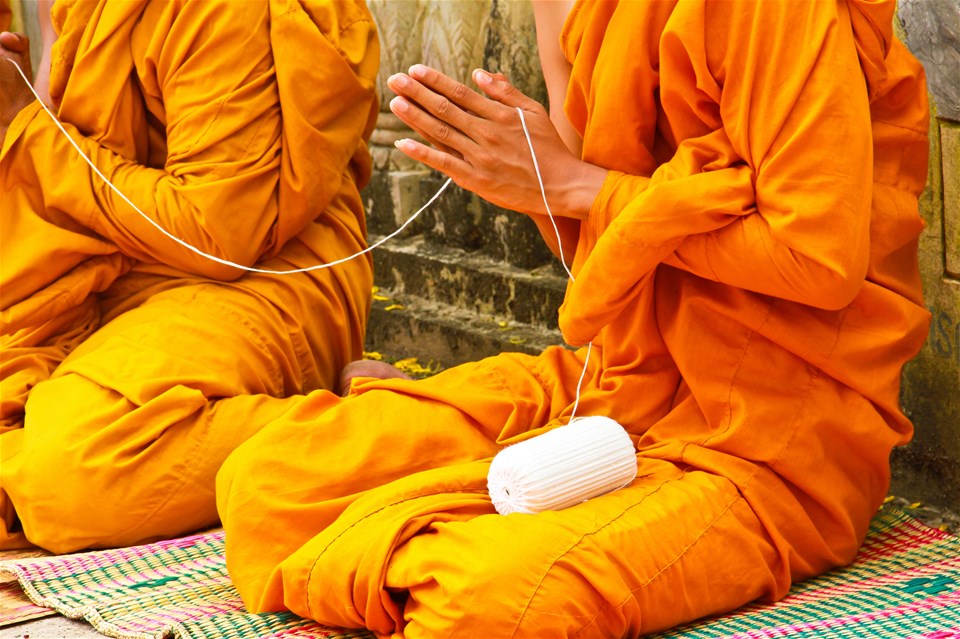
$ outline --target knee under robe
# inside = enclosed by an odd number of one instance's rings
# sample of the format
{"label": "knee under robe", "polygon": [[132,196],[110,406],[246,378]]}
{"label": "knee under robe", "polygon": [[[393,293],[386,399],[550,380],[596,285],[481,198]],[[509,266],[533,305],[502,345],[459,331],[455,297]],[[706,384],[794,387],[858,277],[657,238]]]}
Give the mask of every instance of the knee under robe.
{"label": "knee under robe", "polygon": [[[335,387],[341,367],[361,355],[372,277],[371,261],[365,256],[332,269],[283,276],[249,273],[205,259],[163,235],[98,179],[36,102],[15,117],[0,152],[0,234],[2,238],[2,487],[0,505],[6,525],[0,543],[8,547],[29,541],[60,553],[90,546],[123,545],[194,530],[217,521],[213,490],[215,474],[227,453],[307,391]],[[314,0],[126,2],[86,1],[54,4],[53,18],[59,37],[52,50],[51,95],[67,131],[100,170],[155,223],[204,252],[244,265],[274,270],[299,269],[349,256],[365,247],[365,227],[359,191],[370,175],[367,141],[378,112],[374,84],[380,58],[375,28],[363,2]]]}
{"label": "knee under robe", "polygon": [[554,513],[497,515],[485,490],[490,458],[504,446],[567,422],[586,352],[554,348],[537,357],[506,354],[454,368],[422,382],[363,380],[344,398],[317,391],[233,452],[218,475],[218,506],[227,531],[227,566],[248,607],[255,610],[288,609],[328,624],[370,628],[382,637],[632,637],[786,593],[791,583],[852,560],[889,485],[889,451],[910,438],[913,428],[897,407],[900,369],[924,341],[929,318],[922,304],[917,263],[918,195],[925,182],[927,110],[922,70],[892,34],[893,2],[828,1],[684,2],[580,2],[562,31],[562,47],[572,66],[565,112],[583,137],[584,158],[611,171],[578,236],[574,273],[559,319],[569,343],[594,345],[577,414],[610,416],[626,427],[637,447],[639,475],[628,487]]}

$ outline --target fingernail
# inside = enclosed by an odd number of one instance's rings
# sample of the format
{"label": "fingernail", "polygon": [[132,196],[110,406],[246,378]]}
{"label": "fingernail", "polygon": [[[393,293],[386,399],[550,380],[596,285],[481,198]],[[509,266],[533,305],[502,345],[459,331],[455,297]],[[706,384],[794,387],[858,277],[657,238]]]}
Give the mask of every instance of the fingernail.
{"label": "fingernail", "polygon": [[477,70],[475,73],[475,81],[479,84],[488,84],[492,83],[492,78],[489,74],[482,70]]}
{"label": "fingernail", "polygon": [[396,148],[402,151],[407,151],[412,150],[413,146],[412,142],[407,138],[403,138],[398,140],[394,143]]}
{"label": "fingernail", "polygon": [[393,111],[406,112],[409,107],[407,101],[400,97],[394,97],[390,102],[390,106]]}
{"label": "fingernail", "polygon": [[407,86],[408,82],[406,75],[400,73],[392,75],[388,78],[388,83],[389,83],[401,88]]}
{"label": "fingernail", "polygon": [[410,75],[415,78],[425,78],[427,71],[427,67],[421,64],[417,64],[410,67],[409,72]]}

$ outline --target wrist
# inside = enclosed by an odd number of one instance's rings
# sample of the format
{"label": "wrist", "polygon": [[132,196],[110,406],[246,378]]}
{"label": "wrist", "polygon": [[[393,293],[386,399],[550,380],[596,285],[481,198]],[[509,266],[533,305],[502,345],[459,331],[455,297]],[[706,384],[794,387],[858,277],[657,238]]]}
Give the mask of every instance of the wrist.
{"label": "wrist", "polygon": [[578,160],[574,170],[570,173],[569,177],[560,185],[558,215],[579,220],[587,219],[595,201],[606,179],[608,173],[607,169]]}

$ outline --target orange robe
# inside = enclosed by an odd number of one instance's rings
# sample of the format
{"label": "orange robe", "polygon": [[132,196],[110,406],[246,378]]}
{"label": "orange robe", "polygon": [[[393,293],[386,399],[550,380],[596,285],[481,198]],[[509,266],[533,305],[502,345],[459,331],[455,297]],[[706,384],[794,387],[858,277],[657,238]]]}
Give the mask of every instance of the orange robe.
{"label": "orange robe", "polygon": [[572,67],[565,112],[583,137],[583,158],[611,171],[576,239],[575,274],[559,316],[566,341],[576,344],[595,341],[578,415],[607,415],[625,426],[638,446],[639,476],[630,486],[559,512],[496,515],[484,486],[490,458],[503,446],[567,422],[585,352],[553,348],[537,357],[506,354],[454,368],[422,382],[364,380],[344,399],[318,392],[236,450],[218,475],[218,505],[227,530],[227,566],[248,607],[258,610],[288,609],[328,624],[370,628],[382,636],[631,637],[786,593],[791,583],[852,560],[889,485],[889,451],[910,438],[913,427],[898,409],[899,370],[924,341],[929,318],[922,304],[917,262],[918,196],[925,182],[927,111],[922,69],[892,34],[893,2],[828,1],[682,2],[579,2],[565,24],[561,43]]}
{"label": "orange robe", "polygon": [[[361,355],[372,277],[371,260],[362,257],[332,269],[284,276],[252,274],[205,259],[162,235],[96,176],[36,102],[15,117],[0,151],[0,235],[2,239],[2,490],[0,504],[6,524],[5,547],[29,541],[60,553],[88,546],[123,545],[216,523],[214,476],[227,453],[305,393],[335,386],[341,366]],[[113,2],[82,0],[55,4],[52,14],[59,36],[53,50],[51,93],[68,132],[105,175],[158,225],[203,251],[234,262],[278,271],[306,267],[352,255],[366,245],[360,189],[371,173],[366,143],[378,111],[374,84],[380,58],[375,28],[363,2],[323,0]]]}

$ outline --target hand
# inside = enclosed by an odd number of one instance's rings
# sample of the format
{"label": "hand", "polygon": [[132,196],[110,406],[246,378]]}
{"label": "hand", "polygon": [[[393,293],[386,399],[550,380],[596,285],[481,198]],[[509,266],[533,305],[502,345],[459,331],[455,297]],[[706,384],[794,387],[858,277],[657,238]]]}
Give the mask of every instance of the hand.
{"label": "hand", "polygon": [[555,129],[544,107],[512,86],[503,75],[477,70],[472,75],[485,96],[429,67],[415,64],[408,74],[395,74],[388,79],[388,86],[399,95],[390,102],[391,109],[398,117],[432,144],[435,148],[407,139],[398,141],[397,148],[407,155],[449,176],[459,185],[502,207],[530,214],[546,214],[535,170],[517,109],[522,109],[537,157],[550,208],[554,215],[585,219],[606,175],[606,170],[584,162],[571,153]]}
{"label": "hand", "polygon": [[339,383],[341,396],[348,396],[352,382],[356,378],[397,379],[411,379],[411,377],[389,363],[375,360],[357,360],[347,364],[342,370]]}
{"label": "hand", "polygon": [[29,53],[29,42],[26,36],[17,33],[3,32],[0,36],[0,142],[4,138],[7,129],[17,114],[35,99],[30,89],[11,62],[15,62],[23,71],[29,81],[32,77],[32,71]]}

